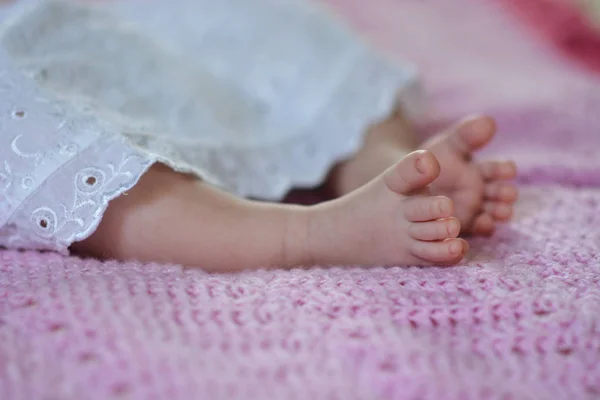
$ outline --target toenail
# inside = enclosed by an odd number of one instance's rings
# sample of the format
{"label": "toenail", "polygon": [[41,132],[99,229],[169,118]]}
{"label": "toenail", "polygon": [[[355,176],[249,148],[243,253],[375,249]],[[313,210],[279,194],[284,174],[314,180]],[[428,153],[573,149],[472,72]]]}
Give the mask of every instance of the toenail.
{"label": "toenail", "polygon": [[511,187],[503,187],[502,190],[501,196],[509,198],[512,198],[516,196],[516,189]]}
{"label": "toenail", "polygon": [[450,246],[449,250],[451,254],[455,254],[455,255],[460,253],[461,251],[461,249],[459,243],[452,243]]}
{"label": "toenail", "polygon": [[508,174],[516,174],[517,170],[516,166],[517,165],[512,162],[508,162],[510,163],[505,164],[503,168],[504,168],[504,172]]}
{"label": "toenail", "polygon": [[440,215],[444,215],[446,211],[446,207],[445,202],[440,200],[438,203],[438,208]]}
{"label": "toenail", "polygon": [[417,158],[416,165],[416,169],[421,173],[425,173],[426,171],[425,161],[424,161],[422,157],[421,156]]}
{"label": "toenail", "polygon": [[487,132],[485,131],[495,130],[495,120],[489,116],[481,115],[473,115],[468,120],[472,125],[473,129],[480,131]]}
{"label": "toenail", "polygon": [[457,229],[457,225],[456,220],[450,220],[448,224],[447,225],[447,232],[448,236],[454,236]]}

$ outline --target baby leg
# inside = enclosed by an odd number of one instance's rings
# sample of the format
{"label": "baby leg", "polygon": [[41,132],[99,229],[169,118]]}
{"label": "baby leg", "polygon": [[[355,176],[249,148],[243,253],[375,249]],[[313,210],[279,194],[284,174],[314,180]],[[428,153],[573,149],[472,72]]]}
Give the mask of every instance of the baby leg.
{"label": "baby leg", "polygon": [[179,174],[161,165],[154,166],[128,194],[114,200],[110,205],[97,231],[89,238],[72,246],[76,250],[102,258],[175,263],[220,272],[254,268],[311,266],[316,265],[365,265],[449,264],[460,261],[469,247],[462,239],[456,239],[460,229],[458,219],[452,218],[453,208],[451,200],[445,197],[431,197],[425,189],[439,174],[439,164],[430,152],[417,152],[409,155],[357,191],[330,202],[308,207],[257,202],[236,198],[191,177]]}
{"label": "baby leg", "polygon": [[103,259],[136,260],[150,262],[174,263],[189,266],[196,266],[215,271],[233,271],[246,268],[269,267],[290,267],[304,263],[301,246],[295,245],[305,241],[305,208],[288,205],[260,203],[234,197],[190,176],[177,173],[162,164],[156,164],[145,174],[131,191],[112,201],[95,233],[89,238],[72,246],[74,250]]}

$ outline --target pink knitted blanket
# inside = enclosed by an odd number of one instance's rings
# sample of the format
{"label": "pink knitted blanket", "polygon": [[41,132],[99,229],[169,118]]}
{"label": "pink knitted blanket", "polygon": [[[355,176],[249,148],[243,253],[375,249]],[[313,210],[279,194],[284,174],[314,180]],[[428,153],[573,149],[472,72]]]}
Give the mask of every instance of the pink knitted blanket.
{"label": "pink knitted blanket", "polygon": [[530,25],[533,31],[550,41],[557,49],[575,60],[581,61],[581,65],[596,71],[600,71],[600,2],[596,0],[496,0],[513,10],[517,16]]}
{"label": "pink knitted blanket", "polygon": [[596,399],[600,397],[600,162],[600,80],[528,34],[497,3],[478,0],[379,0],[369,3],[344,0],[329,1],[385,50],[415,61],[421,67],[440,123],[472,111],[491,113],[499,119],[500,135],[491,152],[512,156],[521,164],[523,193],[514,223],[501,228],[493,239],[472,241],[472,253],[464,265],[452,268],[328,269],[250,272],[237,275],[214,275],[175,266],[108,263],[36,253],[0,252],[0,399],[365,399]]}

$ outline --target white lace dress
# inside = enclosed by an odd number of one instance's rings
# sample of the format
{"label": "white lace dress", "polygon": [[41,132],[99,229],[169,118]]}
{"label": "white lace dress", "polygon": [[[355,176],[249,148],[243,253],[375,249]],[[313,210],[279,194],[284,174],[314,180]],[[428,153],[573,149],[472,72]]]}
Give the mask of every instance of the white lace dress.
{"label": "white lace dress", "polygon": [[411,66],[386,62],[328,13],[306,0],[130,0],[87,5],[66,2],[30,0],[3,11],[0,51],[0,247],[46,249],[66,253],[73,242],[87,238],[97,226],[109,201],[133,187],[150,165],[160,161],[177,170],[192,173],[235,194],[277,201],[292,188],[318,186],[332,165],[359,149],[366,126],[389,113],[398,100],[413,115],[420,113],[421,103],[416,72]]}

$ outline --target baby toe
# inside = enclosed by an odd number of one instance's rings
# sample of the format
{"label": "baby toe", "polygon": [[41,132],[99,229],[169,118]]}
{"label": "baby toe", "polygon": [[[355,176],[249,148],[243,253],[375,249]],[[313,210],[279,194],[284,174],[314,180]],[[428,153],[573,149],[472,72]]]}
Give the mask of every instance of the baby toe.
{"label": "baby toe", "polygon": [[463,259],[468,251],[469,247],[468,243],[462,239],[453,238],[437,242],[415,241],[412,246],[412,254],[417,257],[431,263],[450,264],[456,263]]}
{"label": "baby toe", "polygon": [[455,238],[459,235],[461,226],[459,220],[456,218],[453,217],[449,218],[433,221],[410,224],[408,231],[412,238],[424,241],[434,241],[443,240],[449,238]]}
{"label": "baby toe", "polygon": [[420,222],[431,221],[444,218],[448,218],[452,216],[454,211],[454,206],[452,201],[450,198],[443,196],[437,196],[433,197],[413,197],[406,200],[403,204],[404,217],[411,222]]}
{"label": "baby toe", "polygon": [[471,234],[482,236],[491,236],[495,229],[495,223],[493,218],[490,214],[484,213],[477,216],[473,222],[471,230]]}
{"label": "baby toe", "polygon": [[517,169],[516,164],[512,161],[486,161],[488,162],[483,162],[478,165],[479,170],[484,179],[489,181],[492,180],[503,180],[514,179],[517,175]]}
{"label": "baby toe", "polygon": [[485,202],[484,205],[484,211],[492,216],[495,220],[500,221],[506,221],[510,219],[512,215],[513,211],[512,206],[508,204],[500,202]]}
{"label": "baby toe", "polygon": [[496,123],[491,117],[481,116],[473,116],[465,119],[454,126],[446,137],[452,147],[458,152],[464,155],[469,155],[473,152],[487,145],[492,139],[496,132]]}
{"label": "baby toe", "polygon": [[517,199],[518,195],[518,191],[515,185],[511,183],[494,181],[494,182],[488,183],[485,187],[485,196],[487,200],[495,201],[499,201],[507,203],[514,203]]}
{"label": "baby toe", "polygon": [[424,150],[420,150],[409,154],[385,172],[383,178],[388,188],[395,193],[407,195],[413,192],[423,189],[437,178],[440,172],[440,167],[438,161],[432,153]]}

